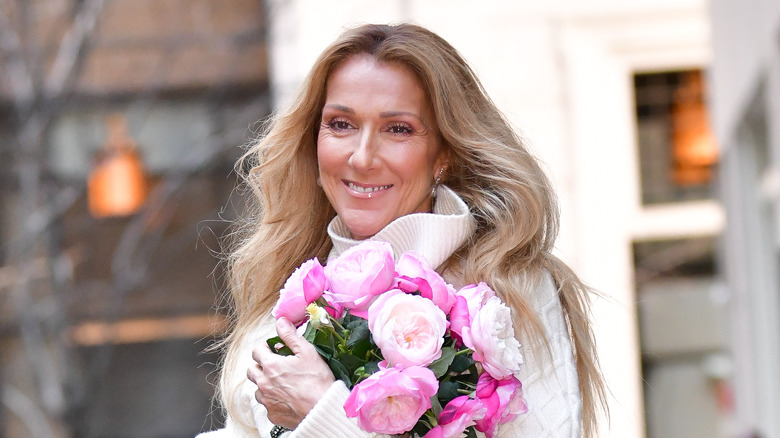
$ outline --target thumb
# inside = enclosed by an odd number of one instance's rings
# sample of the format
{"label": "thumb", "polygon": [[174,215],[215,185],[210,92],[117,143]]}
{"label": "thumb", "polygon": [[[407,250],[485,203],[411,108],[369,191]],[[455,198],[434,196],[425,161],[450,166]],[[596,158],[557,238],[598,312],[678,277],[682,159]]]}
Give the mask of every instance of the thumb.
{"label": "thumb", "polygon": [[287,317],[282,317],[276,320],[276,331],[280,338],[286,346],[290,348],[295,355],[299,354],[301,350],[301,342],[306,340],[298,335],[295,327]]}

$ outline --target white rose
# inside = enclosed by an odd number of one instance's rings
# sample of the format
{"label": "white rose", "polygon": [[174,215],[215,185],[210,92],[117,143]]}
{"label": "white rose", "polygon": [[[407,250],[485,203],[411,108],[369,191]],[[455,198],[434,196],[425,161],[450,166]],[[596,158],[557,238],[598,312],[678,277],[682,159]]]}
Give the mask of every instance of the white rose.
{"label": "white rose", "polygon": [[473,318],[470,327],[463,328],[463,341],[465,345],[474,351],[473,358],[482,363],[484,369],[494,378],[498,380],[504,379],[519,372],[520,366],[523,362],[519,341],[515,338],[510,309],[498,297],[494,296],[486,301]]}

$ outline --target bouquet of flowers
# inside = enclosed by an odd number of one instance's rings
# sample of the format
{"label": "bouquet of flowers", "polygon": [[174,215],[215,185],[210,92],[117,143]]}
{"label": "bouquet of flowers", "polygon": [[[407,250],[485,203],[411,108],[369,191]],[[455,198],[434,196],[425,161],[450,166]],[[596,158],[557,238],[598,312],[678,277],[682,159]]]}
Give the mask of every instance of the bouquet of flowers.
{"label": "bouquet of flowers", "polygon": [[[492,438],[498,426],[527,411],[520,381],[515,377],[522,363],[519,343],[514,336],[510,310],[484,282],[456,290],[413,251],[404,252],[396,263],[390,245],[383,242],[366,241],[346,251],[323,267],[316,258],[305,262],[287,279],[272,313],[276,318],[285,317],[293,322],[329,365],[336,378],[342,380],[351,391],[343,407],[349,417],[356,417],[359,427],[369,432],[388,434],[410,433],[428,438],[465,436],[474,438],[477,430]],[[268,344],[277,354],[292,354],[278,336],[268,340]]]}

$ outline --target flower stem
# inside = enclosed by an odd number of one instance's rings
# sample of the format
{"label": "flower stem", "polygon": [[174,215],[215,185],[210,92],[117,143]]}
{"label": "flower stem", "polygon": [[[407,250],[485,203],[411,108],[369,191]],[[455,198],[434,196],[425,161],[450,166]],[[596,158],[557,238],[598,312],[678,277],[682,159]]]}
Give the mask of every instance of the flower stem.
{"label": "flower stem", "polygon": [[334,325],[338,327],[341,331],[344,331],[346,329],[340,323],[338,320],[329,315],[329,318]]}
{"label": "flower stem", "polygon": [[425,413],[425,417],[427,421],[422,420],[431,428],[432,428],[438,425],[438,422],[436,416],[433,412],[433,411],[429,409]]}
{"label": "flower stem", "polygon": [[[332,326],[328,326],[328,328],[335,336],[338,340],[340,345],[342,345],[346,348],[346,339],[340,335],[336,329]],[[343,331],[343,327],[340,326],[342,329]]]}

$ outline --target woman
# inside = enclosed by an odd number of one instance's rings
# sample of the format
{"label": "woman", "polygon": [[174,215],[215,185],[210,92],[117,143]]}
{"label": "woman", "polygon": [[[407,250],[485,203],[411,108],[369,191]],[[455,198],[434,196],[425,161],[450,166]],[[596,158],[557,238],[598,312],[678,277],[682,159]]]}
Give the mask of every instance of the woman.
{"label": "woman", "polygon": [[[593,436],[597,406],[603,405],[604,394],[587,314],[588,291],[567,266],[550,254],[557,231],[557,207],[550,183],[523,143],[486,94],[477,78],[459,54],[440,37],[418,26],[403,24],[395,26],[368,25],[347,31],[319,57],[293,106],[270,123],[267,133],[244,157],[252,169],[246,177],[258,203],[256,214],[247,220],[244,238],[232,254],[230,269],[236,322],[227,339],[220,388],[229,423],[221,432],[228,436],[278,436],[283,431],[291,437],[339,436],[354,437],[375,436],[361,430],[342,408],[349,391],[284,317],[274,325],[269,315],[284,281],[303,261],[317,256],[323,263],[366,238],[390,242],[396,255],[409,249],[419,252],[454,286],[486,281],[512,309],[525,360],[520,378],[530,411],[498,429],[497,437]],[[272,354],[263,340],[275,335],[274,329],[296,354],[284,357]]]}

